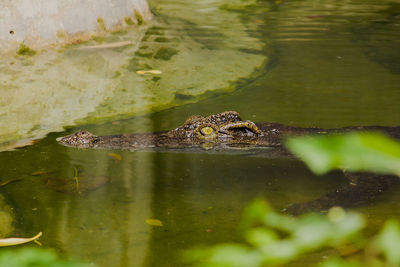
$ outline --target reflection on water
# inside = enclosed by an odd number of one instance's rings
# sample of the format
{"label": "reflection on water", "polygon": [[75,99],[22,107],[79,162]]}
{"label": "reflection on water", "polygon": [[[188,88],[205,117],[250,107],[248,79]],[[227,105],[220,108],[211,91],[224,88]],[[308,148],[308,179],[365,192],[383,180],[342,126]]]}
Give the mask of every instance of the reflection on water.
{"label": "reflection on water", "polygon": [[[41,241],[45,247],[55,248],[61,255],[97,263],[101,266],[177,266],[179,251],[197,244],[238,240],[236,229],[243,207],[256,196],[267,197],[278,210],[291,203],[314,199],[346,182],[339,172],[321,178],[313,176],[301,163],[293,159],[275,159],[239,154],[179,153],[164,153],[73,149],[57,145],[54,138],[79,130],[75,128],[60,134],[52,134],[32,146],[0,153],[0,176],[2,180],[19,178],[24,180],[2,187],[2,192],[13,209],[15,220],[15,233],[28,236],[43,230]],[[173,44],[184,46],[195,40],[203,55],[192,60],[212,63],[217,54],[227,52],[218,62],[214,75],[202,80],[197,76],[200,85],[218,87],[213,82],[227,55],[232,55],[232,50],[271,59],[263,76],[237,83],[234,92],[205,95],[203,100],[159,112],[101,124],[82,125],[78,129],[86,129],[99,135],[126,132],[147,132],[171,129],[182,124],[190,114],[206,115],[227,110],[238,110],[244,119],[256,121],[273,121],[296,125],[331,127],[372,124],[389,125],[400,125],[399,107],[400,97],[397,53],[389,57],[398,41],[398,8],[387,1],[365,1],[361,4],[357,1],[304,1],[260,2],[255,6],[225,6],[223,10],[235,14],[233,23],[231,14],[221,18],[230,30],[215,30],[218,20],[210,14],[220,9],[205,7],[208,2],[202,1],[203,8],[197,10],[197,16],[192,15],[195,9],[180,12],[181,8],[188,8],[186,3],[156,0],[153,7],[161,19],[180,25],[193,37],[173,40]],[[373,204],[359,208],[371,218],[373,226],[377,226],[389,215],[400,218],[399,196],[394,188]],[[143,64],[153,60],[143,56],[151,50],[156,53],[155,42],[177,33],[168,33],[168,29],[153,28],[151,34],[143,42],[147,47],[139,49]],[[55,191],[49,179],[64,179],[89,188],[80,194]],[[179,68],[177,61],[170,61],[171,66],[186,86],[191,80],[190,72]],[[185,89],[181,91],[173,91],[175,100],[192,102]],[[124,107],[126,98],[114,93],[111,103]],[[87,121],[93,121],[108,106],[99,106],[96,112],[88,115]],[[157,219],[164,223],[162,227],[147,225],[146,219]],[[247,35],[230,31],[235,27],[245,27]],[[125,83],[136,87],[135,80],[125,76]],[[210,24],[197,22],[202,14],[206,17]],[[221,75],[226,78],[232,70],[227,67]],[[155,87],[162,97],[164,86]],[[112,151],[121,157],[109,156]],[[196,70],[202,74],[208,68]],[[233,57],[232,65],[239,64]],[[268,44],[265,48],[257,42]],[[92,184],[83,179],[93,179]],[[189,47],[185,53],[191,55]],[[243,25],[235,25],[239,20]]]}
{"label": "reflection on water", "polygon": [[[236,240],[236,228],[239,221],[242,208],[256,196],[267,196],[278,209],[291,203],[315,197],[341,184],[343,180],[334,175],[322,180],[314,180],[312,175],[297,161],[286,159],[269,159],[249,157],[205,154],[126,152],[113,151],[120,155],[123,160],[117,161],[108,155],[109,151],[79,150],[62,147],[54,151],[54,142],[49,140],[47,144],[41,144],[42,157],[36,158],[37,151],[34,147],[14,152],[4,152],[2,160],[30,159],[32,166],[22,168],[10,174],[25,179],[17,185],[9,185],[7,191],[10,199],[15,207],[20,207],[16,215],[20,218],[16,231],[34,232],[40,229],[47,234],[40,240],[47,246],[57,248],[61,254],[96,262],[103,266],[120,265],[126,266],[139,265],[145,262],[150,266],[159,266],[168,261],[171,265],[176,262],[179,250],[200,243],[213,243],[219,240]],[[77,168],[80,176],[95,179],[101,174],[111,178],[108,183],[90,192],[79,194],[65,194],[53,190],[46,180],[62,177],[73,179],[74,173],[73,168]],[[53,170],[49,175],[35,176],[29,175],[30,170]],[[150,218],[162,221],[163,227],[149,226],[145,221]]]}

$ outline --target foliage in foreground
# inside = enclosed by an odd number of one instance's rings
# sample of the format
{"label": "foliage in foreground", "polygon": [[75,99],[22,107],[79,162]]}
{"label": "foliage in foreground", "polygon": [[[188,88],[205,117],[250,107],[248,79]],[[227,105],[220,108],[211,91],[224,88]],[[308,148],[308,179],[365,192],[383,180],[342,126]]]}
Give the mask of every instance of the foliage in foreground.
{"label": "foliage in foreground", "polygon": [[23,248],[25,249],[9,250],[5,250],[0,253],[0,266],[15,267],[31,267],[35,266],[46,267],[84,267],[95,266],[76,262],[69,261],[65,261],[58,258],[55,253],[49,250],[36,248]]}
{"label": "foliage in foreground", "polygon": [[[400,266],[400,225],[398,221],[388,220],[377,235],[367,241],[362,234],[362,229],[365,225],[365,221],[362,215],[352,212],[345,212],[341,207],[335,207],[329,210],[327,216],[316,214],[306,214],[298,218],[291,217],[273,211],[267,203],[262,201],[256,201],[245,211],[244,220],[244,236],[245,242],[241,244],[222,244],[209,247],[197,248],[185,252],[184,259],[200,266],[272,266],[279,265],[294,261],[305,255],[327,248],[336,249],[341,255],[357,253],[356,257],[347,258],[343,257],[333,257],[325,260],[319,265],[325,267]],[[352,134],[315,137],[300,137],[290,139],[287,143],[288,148],[305,162],[315,173],[323,173],[336,168],[345,168],[352,171],[370,171],[380,173],[400,175],[400,144],[382,135],[373,133],[352,133]]]}
{"label": "foliage in foreground", "polygon": [[400,175],[400,143],[397,142],[381,134],[375,133],[352,133],[343,135],[311,136],[298,137],[289,139],[286,144],[291,151],[306,163],[311,170],[317,174],[322,174],[334,169],[345,169],[351,171],[368,171],[378,173]]}
{"label": "foliage in foreground", "polygon": [[345,212],[341,207],[335,207],[329,210],[327,217],[320,214],[306,214],[298,218],[292,217],[275,212],[265,201],[257,200],[247,208],[243,221],[245,225],[244,236],[245,242],[241,244],[236,243],[216,245],[212,247],[197,248],[184,252],[184,259],[200,266],[273,266],[280,265],[294,261],[304,255],[326,248],[333,248],[337,250],[336,254],[358,252],[358,260],[344,260],[338,257],[330,258],[322,262],[322,267],[371,266],[400,266],[400,224],[395,221],[387,221],[383,228],[371,241],[366,242],[361,231],[365,224],[365,220],[360,214],[353,212]]}

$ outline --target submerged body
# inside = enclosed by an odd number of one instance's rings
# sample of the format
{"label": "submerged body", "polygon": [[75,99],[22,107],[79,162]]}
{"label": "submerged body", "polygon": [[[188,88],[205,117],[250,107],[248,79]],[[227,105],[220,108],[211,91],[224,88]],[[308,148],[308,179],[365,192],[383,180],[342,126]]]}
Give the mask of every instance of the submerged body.
{"label": "submerged body", "polygon": [[[123,149],[129,150],[158,149],[178,150],[189,151],[194,149],[199,150],[222,150],[246,148],[274,148],[267,151],[269,156],[290,154],[282,147],[282,142],[286,137],[313,134],[326,134],[330,133],[337,134],[355,131],[379,131],[400,140],[400,127],[369,126],[365,127],[349,127],[333,129],[307,128],[288,126],[276,123],[256,123],[249,121],[243,121],[238,113],[232,110],[221,113],[204,117],[198,115],[189,117],[181,127],[168,131],[152,133],[134,134],[125,134],[105,136],[98,136],[86,131],[78,132],[58,139],[59,143],[68,146],[80,148]],[[347,207],[357,205],[373,200],[380,194],[388,189],[393,182],[398,182],[398,178],[393,176],[362,173],[350,173],[344,172],[345,176],[351,181],[346,185],[313,201],[295,204],[288,208],[289,213],[297,214],[309,211],[320,211],[338,205]]]}

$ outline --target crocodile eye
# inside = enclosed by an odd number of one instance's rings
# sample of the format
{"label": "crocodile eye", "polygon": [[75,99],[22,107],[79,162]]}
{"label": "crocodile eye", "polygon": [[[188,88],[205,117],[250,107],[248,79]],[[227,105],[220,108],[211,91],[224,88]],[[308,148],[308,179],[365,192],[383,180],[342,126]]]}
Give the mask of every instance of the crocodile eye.
{"label": "crocodile eye", "polygon": [[214,131],[215,130],[211,127],[207,126],[202,128],[201,127],[200,132],[204,135],[209,135],[213,133]]}

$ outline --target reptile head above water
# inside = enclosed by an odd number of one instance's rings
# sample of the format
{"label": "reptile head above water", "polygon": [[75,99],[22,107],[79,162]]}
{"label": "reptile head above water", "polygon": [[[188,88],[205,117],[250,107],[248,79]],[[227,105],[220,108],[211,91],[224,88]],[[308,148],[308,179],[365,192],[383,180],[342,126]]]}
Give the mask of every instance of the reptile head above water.
{"label": "reptile head above water", "polygon": [[191,139],[196,139],[210,141],[218,140],[221,141],[225,141],[237,138],[255,138],[262,134],[261,132],[254,122],[248,121],[242,121],[239,114],[234,111],[227,111],[221,113],[204,117],[198,115],[190,116],[183,125],[169,132],[172,137],[177,137]]}
{"label": "reptile head above water", "polygon": [[61,144],[68,146],[70,146],[82,148],[88,148],[93,147],[93,146],[96,142],[98,138],[98,137],[91,133],[92,132],[84,131],[80,131],[73,134],[66,136],[58,138],[57,141]]}
{"label": "reptile head above water", "polygon": [[175,148],[200,146],[206,144],[245,143],[252,143],[263,135],[258,126],[249,120],[243,121],[238,113],[234,111],[227,111],[218,114],[214,114],[207,117],[196,115],[190,116],[183,125],[173,130],[162,132],[138,134],[129,134],[106,136],[97,136],[87,131],[82,131],[57,139],[58,143],[68,146],[83,148],[108,148],[129,149],[153,147],[162,147]]}

